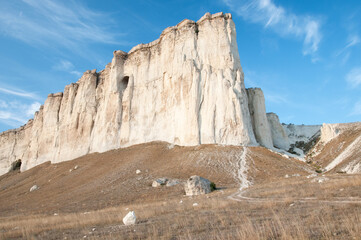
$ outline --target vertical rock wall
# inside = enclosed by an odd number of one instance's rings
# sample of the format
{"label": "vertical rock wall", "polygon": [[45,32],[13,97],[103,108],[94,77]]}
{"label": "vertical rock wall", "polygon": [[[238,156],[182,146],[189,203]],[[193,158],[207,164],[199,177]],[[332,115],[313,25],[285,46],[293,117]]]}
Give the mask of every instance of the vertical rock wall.
{"label": "vertical rock wall", "polygon": [[279,117],[274,113],[267,113],[267,117],[271,132],[272,138],[273,143],[274,147],[288,151],[290,147],[290,144],[287,133],[286,132],[281,124],[279,120]]}
{"label": "vertical rock wall", "polygon": [[[212,15],[206,14],[197,22],[185,20],[176,26],[165,29],[159,39],[151,43],[138,45],[129,52],[115,51],[113,61],[101,72],[87,71],[78,81],[65,87],[64,93],[50,94],[44,104],[31,120],[23,127],[0,134],[0,174],[6,173],[11,168],[11,164],[19,159],[22,161],[21,170],[25,170],[47,161],[56,162],[69,160],[93,152],[101,152],[129,145],[159,140],[182,145],[192,145],[213,143],[237,145],[256,144],[250,116],[247,94],[244,86],[243,77],[236,40],[235,26],[230,14],[217,13]],[[255,107],[255,111],[265,115],[264,105],[257,100],[250,105]],[[262,144],[268,147],[270,137],[261,137]],[[265,121],[262,118],[260,127]],[[256,109],[259,105],[263,109]]]}
{"label": "vertical rock wall", "polygon": [[273,148],[273,143],[270,129],[266,114],[265,105],[265,101],[263,93],[260,88],[248,88],[247,90],[249,109],[252,121],[252,124],[256,139],[259,143],[261,145],[268,148]]}

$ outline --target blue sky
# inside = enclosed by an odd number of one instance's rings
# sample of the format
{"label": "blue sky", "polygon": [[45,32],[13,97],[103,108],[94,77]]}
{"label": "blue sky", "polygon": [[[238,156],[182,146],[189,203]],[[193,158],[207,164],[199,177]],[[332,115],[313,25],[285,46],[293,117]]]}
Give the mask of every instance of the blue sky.
{"label": "blue sky", "polygon": [[309,0],[297,1],[275,0],[209,0],[201,1],[159,0],[119,1],[105,0],[101,1],[91,0],[68,1],[54,0],[0,0],[0,131],[22,126],[44,102],[49,93],[61,92],[67,84],[77,81],[83,72],[90,69],[102,70],[111,59],[114,50],[128,51],[137,44],[150,42],[158,38],[162,30],[185,19],[197,20],[207,12],[215,13],[220,11],[232,13],[237,31],[237,38],[241,61],[245,76],[246,87],[260,87],[264,90],[267,111],[278,113],[281,122],[300,124],[315,124],[359,121],[361,117],[361,3],[356,0],[339,1]]}

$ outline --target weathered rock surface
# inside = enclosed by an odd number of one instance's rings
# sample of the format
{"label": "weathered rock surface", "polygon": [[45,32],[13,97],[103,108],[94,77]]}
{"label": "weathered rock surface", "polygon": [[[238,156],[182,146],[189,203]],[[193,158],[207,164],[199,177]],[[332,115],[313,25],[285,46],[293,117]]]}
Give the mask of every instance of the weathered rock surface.
{"label": "weathered rock surface", "polygon": [[273,144],[270,127],[267,119],[265,105],[265,101],[263,93],[260,88],[248,88],[247,91],[248,101],[251,118],[252,125],[255,136],[258,143],[263,146],[269,148],[273,148]]}
{"label": "weathered rock surface", "polygon": [[175,179],[171,179],[167,181],[166,185],[167,187],[171,187],[177,185],[181,183],[179,180]]}
{"label": "weathered rock surface", "polygon": [[310,159],[319,162],[326,171],[344,172],[350,174],[358,173],[361,172],[361,133],[361,122],[353,122],[355,123],[331,124],[323,124],[321,130],[320,139],[308,155]]}
{"label": "weathered rock surface", "polygon": [[280,122],[278,116],[274,113],[267,113],[267,119],[270,127],[272,138],[273,143],[274,147],[285,150],[287,151],[290,147],[290,145],[287,133],[286,132]]}
{"label": "weathered rock surface", "polygon": [[281,124],[278,117],[275,113],[267,113],[267,117],[272,137],[273,145],[275,147],[303,157],[316,143],[319,137],[321,125],[307,125]]}
{"label": "weathered rock surface", "polygon": [[203,178],[199,176],[191,176],[187,181],[184,188],[187,196],[197,195],[210,193],[211,191],[211,182],[207,179]]}
{"label": "weathered rock surface", "polygon": [[44,104],[30,121],[24,127],[0,133],[0,174],[8,173],[12,163],[20,159],[22,160],[21,171],[26,170],[47,161],[56,162],[69,160],[94,152],[102,152],[121,147],[158,140],[180,145],[191,145],[215,143],[233,145],[243,145],[256,144],[251,122],[247,98],[236,40],[236,30],[230,14],[207,14],[198,21],[184,20],[176,26],[165,29],[159,39],[147,44],[140,44],[127,53],[115,50],[112,62],[99,72],[95,70],[85,72],[78,82],[65,87],[64,93],[50,94]]}
{"label": "weathered rock surface", "polygon": [[290,144],[295,144],[298,142],[305,142],[305,143],[311,140],[311,139],[316,133],[320,131],[321,127],[321,125],[303,125],[287,124],[289,125],[284,124],[282,125],[288,137]]}
{"label": "weathered rock surface", "polygon": [[136,223],[136,216],[134,212],[135,211],[130,211],[123,219],[124,226],[125,225],[132,225]]}

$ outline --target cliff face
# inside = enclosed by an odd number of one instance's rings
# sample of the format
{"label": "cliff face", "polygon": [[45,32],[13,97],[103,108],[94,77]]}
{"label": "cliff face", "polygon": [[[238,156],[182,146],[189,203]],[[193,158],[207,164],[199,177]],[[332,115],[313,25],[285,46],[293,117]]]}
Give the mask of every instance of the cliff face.
{"label": "cliff face", "polygon": [[282,149],[287,151],[290,147],[290,144],[287,133],[286,132],[281,124],[279,120],[279,117],[274,113],[267,113],[267,117],[271,132],[273,143],[276,148]]}
{"label": "cliff face", "polygon": [[250,112],[252,125],[256,139],[260,145],[269,148],[273,148],[273,144],[274,145],[271,133],[271,129],[270,129],[266,114],[265,101],[263,93],[260,88],[247,88],[247,93],[249,105],[249,110]]}
{"label": "cliff face", "polygon": [[[192,145],[214,143],[234,145],[242,145],[257,144],[254,136],[237,45],[235,27],[230,14],[207,14],[196,22],[185,20],[176,26],[165,29],[158,40],[148,44],[140,44],[127,53],[115,50],[113,60],[104,70],[98,73],[94,70],[85,72],[78,82],[65,87],[64,93],[50,94],[44,104],[31,120],[23,127],[0,134],[0,174],[6,173],[17,160],[22,160],[21,171],[25,170],[47,161],[56,162],[69,160],[93,152],[101,152],[125,146],[159,140],[181,145]],[[265,112],[261,109],[263,116]]]}

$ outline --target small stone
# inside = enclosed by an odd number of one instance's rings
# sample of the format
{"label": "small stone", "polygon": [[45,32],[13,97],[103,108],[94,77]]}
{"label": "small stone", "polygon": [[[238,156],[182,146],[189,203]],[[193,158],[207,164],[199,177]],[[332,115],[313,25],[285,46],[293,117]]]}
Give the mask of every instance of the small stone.
{"label": "small stone", "polygon": [[80,167],[77,165],[76,166],[75,165],[73,169],[76,170]]}
{"label": "small stone", "polygon": [[158,187],[162,185],[165,185],[167,183],[168,179],[164,177],[163,178],[159,178],[154,181],[153,180],[152,187]]}
{"label": "small stone", "polygon": [[305,178],[310,178],[317,177],[317,175],[318,174],[314,173],[309,175]]}
{"label": "small stone", "polygon": [[176,179],[169,179],[171,180],[167,181],[166,186],[169,187],[174,186],[180,183],[180,181]]}
{"label": "small stone", "polygon": [[193,206],[198,206],[198,203],[193,203]]}
{"label": "small stone", "polygon": [[138,168],[136,171],[136,174],[140,174],[141,172]]}
{"label": "small stone", "polygon": [[30,192],[34,191],[39,189],[40,188],[36,185],[34,185],[30,188]]}

